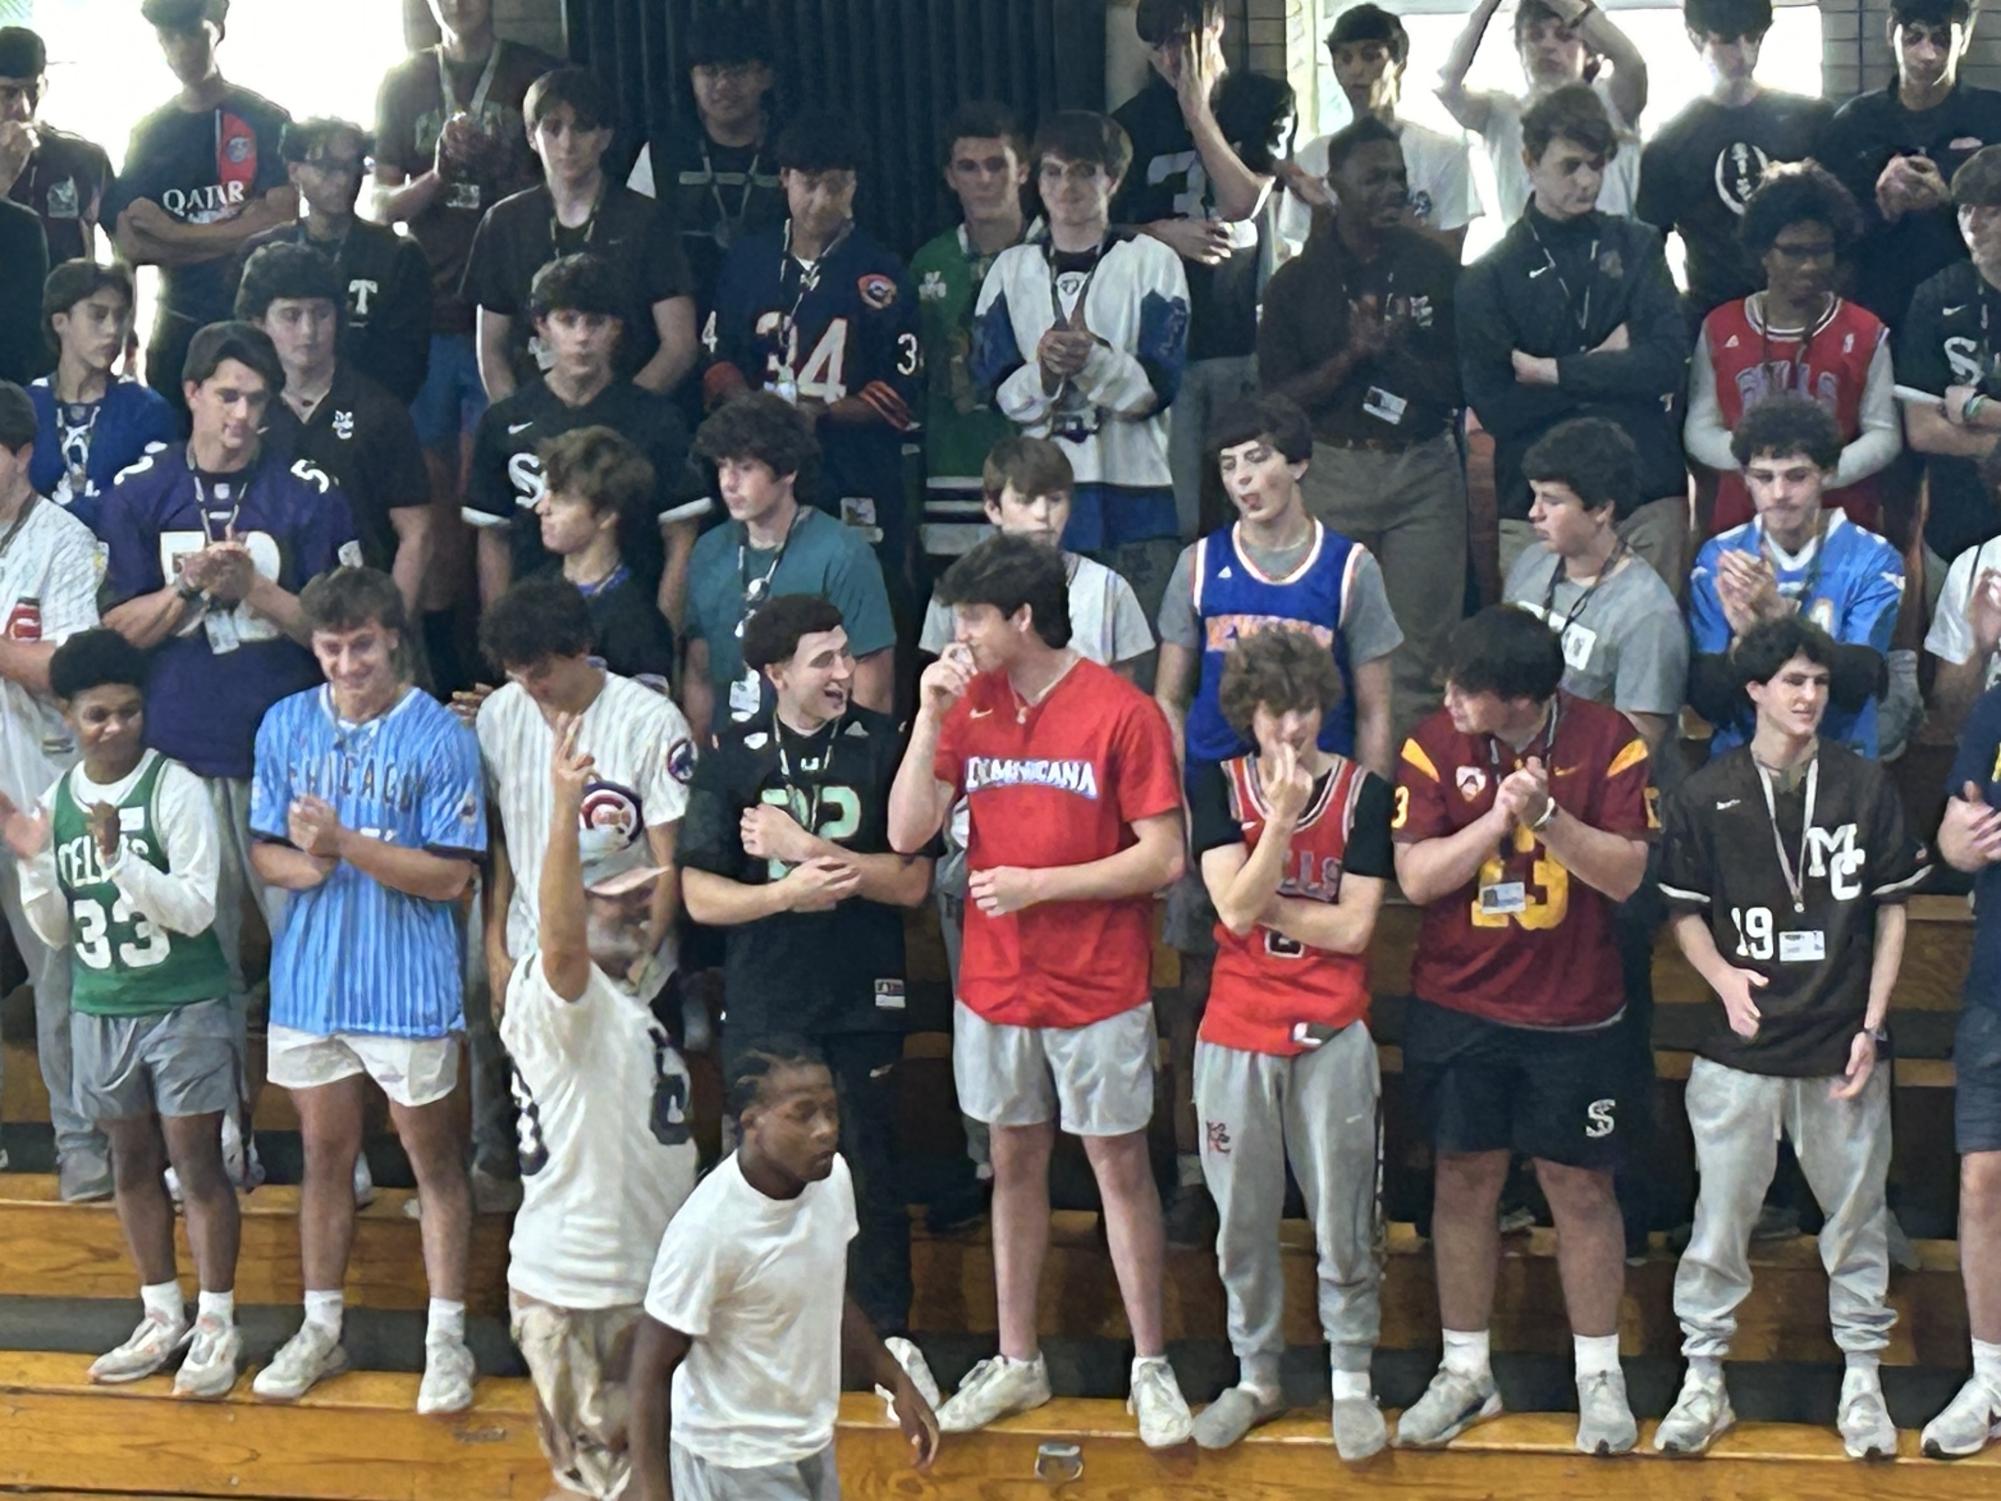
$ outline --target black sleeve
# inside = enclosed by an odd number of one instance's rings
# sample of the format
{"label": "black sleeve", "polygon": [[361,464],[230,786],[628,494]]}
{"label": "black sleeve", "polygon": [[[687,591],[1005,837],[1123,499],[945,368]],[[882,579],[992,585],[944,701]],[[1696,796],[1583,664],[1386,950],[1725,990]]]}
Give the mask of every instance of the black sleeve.
{"label": "black sleeve", "polygon": [[647,305],[683,296],[693,296],[694,282],[671,206],[671,199],[664,198],[651,215],[647,231],[641,271],[641,280]]}
{"label": "black sleeve", "polygon": [[1902,796],[1878,763],[1865,763],[1871,790],[1868,881],[1872,897],[1879,903],[1899,904],[1905,901],[1926,867],[1925,849],[1910,835],[1906,822]]}
{"label": "black sleeve", "polygon": [[1242,845],[1244,836],[1242,828],[1229,807],[1228,778],[1219,763],[1202,762],[1195,765],[1190,771],[1188,793],[1191,827],[1191,844],[1198,861],[1202,855],[1213,849],[1229,845]]}
{"label": "black sleeve", "polygon": [[1869,644],[1836,644],[1830,669],[1829,700],[1831,705],[1845,712],[1856,712],[1872,698],[1881,696],[1887,686],[1887,662],[1885,657]]}
{"label": "black sleeve", "polygon": [[1725,727],[1737,723],[1749,707],[1739,672],[1727,653],[1698,653],[1691,656],[1687,691],[1689,704],[1712,726]]}
{"label": "black sleeve", "polygon": [[744,855],[740,835],[741,808],[730,790],[727,764],[732,746],[723,746],[701,757],[697,763],[687,805],[676,839],[676,861],[681,867],[699,869],[731,880],[743,880]]}
{"label": "black sleeve", "polygon": [[1364,773],[1364,780],[1347,838],[1343,868],[1346,873],[1394,881],[1395,874],[1390,825],[1392,794],[1389,784],[1372,772]]}
{"label": "black sleeve", "polygon": [[0,377],[23,386],[47,371],[41,315],[41,289],[49,271],[46,237],[39,219],[31,210],[6,203],[4,251],[0,258],[8,273],[0,278]]}
{"label": "black sleeve", "polygon": [[1669,180],[1673,165],[1670,154],[1674,137],[1665,131],[1642,150],[1639,193],[1633,209],[1633,216],[1666,234],[1674,228],[1673,197]]}
{"label": "black sleeve", "polygon": [[461,284],[461,296],[468,302],[503,316],[513,317],[520,312],[518,289],[509,285],[506,222],[497,205],[482,216],[473,238]]}
{"label": "black sleeve", "polygon": [[1942,325],[1939,277],[1921,283],[1913,295],[1904,319],[1896,334],[1893,362],[1897,383],[1941,395],[1955,380],[1946,352]]}
{"label": "black sleeve", "polygon": [[413,239],[400,238],[387,295],[378,315],[383,333],[378,343],[375,376],[401,403],[410,404],[421,389],[427,376],[432,317],[432,286],[429,268],[422,250]]}
{"label": "black sleeve", "polygon": [[501,417],[496,406],[489,406],[481,416],[476,429],[472,459],[467,478],[464,507],[511,525],[516,510],[507,476],[507,458],[501,439]]}
{"label": "black sleeve", "polygon": [[376,494],[385,511],[424,507],[430,504],[429,477],[420,440],[409,412],[399,396],[396,401],[382,401],[368,437],[367,460]]}
{"label": "black sleeve", "polygon": [[1704,913],[1710,910],[1714,884],[1709,848],[1697,815],[1697,806],[1686,784],[1666,799],[1663,812],[1664,830],[1660,840],[1660,863],[1658,881],[1662,894],[1673,911]]}

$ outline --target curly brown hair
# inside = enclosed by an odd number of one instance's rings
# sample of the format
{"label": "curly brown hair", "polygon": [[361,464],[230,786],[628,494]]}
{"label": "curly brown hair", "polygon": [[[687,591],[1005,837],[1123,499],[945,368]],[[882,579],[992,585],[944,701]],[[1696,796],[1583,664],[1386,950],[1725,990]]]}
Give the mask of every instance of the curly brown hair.
{"label": "curly brown hair", "polygon": [[1218,704],[1228,724],[1247,740],[1252,738],[1252,720],[1260,704],[1275,715],[1318,708],[1322,713],[1331,712],[1344,698],[1344,686],[1333,654],[1306,631],[1280,627],[1242,638],[1227,653],[1218,690]]}

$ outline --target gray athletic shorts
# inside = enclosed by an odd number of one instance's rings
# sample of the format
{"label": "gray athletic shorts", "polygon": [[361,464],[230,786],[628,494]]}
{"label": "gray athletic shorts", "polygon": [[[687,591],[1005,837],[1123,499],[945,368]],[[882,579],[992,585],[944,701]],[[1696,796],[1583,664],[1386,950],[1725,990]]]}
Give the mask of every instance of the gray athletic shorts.
{"label": "gray athletic shorts", "polygon": [[670,1484],[675,1501],[838,1501],[840,1488],[833,1444],[807,1459],[790,1463],[743,1468],[727,1468],[711,1464],[676,1442],[670,1442]]}
{"label": "gray athletic shorts", "polygon": [[152,1114],[175,1117],[199,1115],[235,1109],[245,1056],[244,1017],[225,997],[175,1006],[167,1011],[136,1017],[96,1016],[73,1011],[70,1018],[75,1105],[86,1120],[121,1120]]}
{"label": "gray athletic shorts", "polygon": [[989,1022],[960,1002],[955,1002],[953,1060],[955,1084],[962,1113],[991,1126],[1029,1126],[1057,1120],[1063,1130],[1079,1136],[1121,1136],[1145,1129],[1152,1118],[1156,1037],[1152,1004],[1145,1001],[1125,1012],[1076,1028],[1041,1028]]}
{"label": "gray athletic shorts", "polygon": [[1961,1154],[2001,1150],[2001,1009],[1988,1004],[1962,1007],[1956,1031],[1953,1057],[1956,1071],[1955,1130],[1957,1151]]}

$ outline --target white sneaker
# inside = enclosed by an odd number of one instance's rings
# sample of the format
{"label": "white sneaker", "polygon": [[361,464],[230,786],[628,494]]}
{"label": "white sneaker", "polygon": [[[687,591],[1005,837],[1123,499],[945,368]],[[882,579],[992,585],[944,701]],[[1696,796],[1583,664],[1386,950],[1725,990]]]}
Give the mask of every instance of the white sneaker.
{"label": "white sneaker", "polygon": [[235,1384],[242,1347],[241,1336],[236,1327],[213,1316],[196,1320],[188,1353],[175,1377],[174,1388],[175,1395],[202,1398],[218,1398],[227,1394]]}
{"label": "white sneaker", "polygon": [[438,1415],[464,1411],[472,1405],[476,1366],[473,1356],[462,1339],[440,1336],[426,1341],[426,1362],[415,1409],[421,1415]]}
{"label": "white sneaker", "polygon": [[1444,1446],[1468,1427],[1502,1412],[1502,1404],[1491,1371],[1476,1379],[1441,1367],[1417,1403],[1402,1414],[1394,1441],[1398,1448],[1436,1448]]}
{"label": "white sneaker", "polygon": [[233,1110],[224,1114],[221,1131],[226,1173],[231,1181],[243,1192],[251,1192],[267,1179],[257,1152],[254,1136],[245,1136]]}
{"label": "white sneaker", "polygon": [[368,1161],[365,1154],[357,1154],[352,1177],[356,1209],[365,1208],[374,1201],[377,1192]]}
{"label": "white sneaker", "polygon": [[1950,1459],[1969,1457],[1980,1452],[1990,1440],[2001,1437],[2001,1397],[1980,1375],[1973,1375],[1948,1406],[1926,1425],[1921,1436],[1921,1448],[1927,1458]]}
{"label": "white sneaker", "polygon": [[1578,1380],[1579,1418],[1576,1446],[1580,1452],[1601,1457],[1629,1453],[1638,1441],[1637,1426],[1630,1407],[1622,1370],[1595,1372]]}
{"label": "white sneaker", "polygon": [[1188,1441],[1192,1435],[1193,1419],[1170,1364],[1164,1356],[1133,1361],[1127,1410],[1137,1417],[1141,1443],[1155,1449],[1172,1447]]}
{"label": "white sneaker", "polygon": [[1368,1459],[1382,1450],[1388,1442],[1387,1423],[1375,1397],[1336,1398],[1332,1403],[1330,1427],[1337,1453],[1344,1462],[1354,1463]]}
{"label": "white sneaker", "polygon": [[[940,1390],[923,1354],[913,1342],[901,1336],[893,1336],[884,1340],[884,1345],[910,1378],[919,1393],[935,1413],[941,1402]],[[889,1421],[895,1423],[899,1421],[891,1391],[878,1384],[873,1390],[884,1401]]]}
{"label": "white sneaker", "polygon": [[1723,1380],[1707,1380],[1692,1367],[1686,1375],[1674,1405],[1658,1426],[1651,1445],[1657,1452],[1674,1457],[1692,1457],[1704,1453],[1712,1443],[1734,1426],[1734,1412]]}
{"label": "white sneaker", "polygon": [[1845,1382],[1837,1414],[1837,1428],[1843,1440],[1845,1452],[1852,1459],[1893,1460],[1897,1455],[1898,1433],[1888,1413],[1880,1386],[1872,1381]]}
{"label": "white sneaker", "polygon": [[955,1394],[936,1410],[942,1432],[948,1433],[973,1432],[996,1420],[1031,1410],[1051,1400],[1046,1363],[1040,1352],[1031,1362],[1017,1363],[998,1356],[979,1362],[968,1372]]}
{"label": "white sneaker", "polygon": [[308,1319],[254,1378],[252,1388],[254,1395],[271,1400],[295,1400],[321,1380],[347,1369],[348,1358],[336,1335],[319,1324]]}
{"label": "white sneaker", "polygon": [[148,1311],[131,1336],[119,1346],[96,1359],[88,1369],[88,1378],[94,1383],[119,1384],[140,1380],[158,1371],[191,1337],[185,1317],[177,1321]]}

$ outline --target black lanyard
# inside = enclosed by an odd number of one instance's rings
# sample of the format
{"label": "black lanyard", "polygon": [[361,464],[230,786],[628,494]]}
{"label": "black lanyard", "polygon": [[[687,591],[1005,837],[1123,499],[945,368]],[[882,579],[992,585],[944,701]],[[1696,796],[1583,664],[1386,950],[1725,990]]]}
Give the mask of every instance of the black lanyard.
{"label": "black lanyard", "polygon": [[[88,467],[96,426],[108,399],[110,381],[105,395],[93,403],[57,402],[61,424],[60,453],[71,484],[72,499],[82,499],[89,485]],[[52,395],[55,381],[51,378]]]}
{"label": "black lanyard", "polygon": [[807,515],[807,507],[801,506],[790,523],[770,566],[759,579],[751,580],[748,570],[748,525],[740,523],[740,535],[737,556],[740,586],[743,602],[743,615],[738,627],[738,635],[742,633],[743,625],[768,598],[777,572],[799,527]]}
{"label": "black lanyard", "polygon": [[[1823,506],[1812,546],[1813,557],[1794,602],[1795,612],[1810,604],[1819,583],[1827,550],[1827,537],[1831,526],[1832,512]],[[1761,522],[1757,530],[1761,556],[1772,569],[1775,588],[1779,589],[1782,597],[1784,592],[1778,577],[1780,570],[1776,544],[1771,541]]]}
{"label": "black lanyard", "polygon": [[[1590,585],[1582,589],[1579,597],[1567,612],[1561,626],[1556,628],[1560,641],[1564,638],[1571,627],[1577,622],[1596,594],[1622,560],[1627,549],[1624,539],[1617,539],[1613,549]],[[1564,580],[1564,560],[1558,556],[1542,605],[1542,613],[1547,624],[1553,621],[1555,596],[1558,585]]]}
{"label": "black lanyard", "polygon": [[[807,834],[817,836],[822,799],[842,725],[845,721],[845,712],[832,722],[825,753],[815,761],[800,760],[800,773],[818,771],[818,778],[802,790],[795,776],[785,743],[788,731],[774,709],[772,720],[780,774],[786,789],[789,807]],[[819,737],[815,735],[797,737],[809,744]]]}
{"label": "black lanyard", "polygon": [[[1582,302],[1580,306],[1556,259],[1543,241],[1531,212],[1524,214],[1523,219],[1545,259],[1545,270],[1555,275],[1567,308],[1581,335],[1588,327],[1593,286],[1587,282]],[[1588,266],[1595,270],[1598,257],[1600,241],[1594,237],[1589,253]]]}
{"label": "black lanyard", "polygon": [[[221,540],[230,540],[247,496],[248,480],[228,482],[226,486],[231,507],[223,522],[223,534],[221,539],[217,537],[209,507],[207,489],[195,465],[190,444],[187,456],[187,465],[194,488],[196,505],[206,541],[210,546]],[[243,472],[247,475],[250,465]]]}
{"label": "black lanyard", "polygon": [[849,236],[854,227],[854,220],[849,220],[809,266],[792,255],[792,223],[789,218],[784,230],[779,277],[781,295],[788,275],[795,270],[800,284],[789,310],[781,316],[778,331],[782,363],[787,374],[791,373],[798,352],[795,347],[798,313],[806,296],[817,288],[824,267]]}
{"label": "black lanyard", "polygon": [[1102,240],[1096,251],[1089,269],[1085,274],[1071,313],[1066,313],[1062,303],[1059,287],[1061,276],[1065,274],[1056,264],[1058,253],[1052,239],[1044,244],[1045,260],[1049,270],[1052,311],[1056,326],[1067,327],[1072,313],[1081,315],[1091,285],[1103,263],[1105,247]]}
{"label": "black lanyard", "polygon": [[745,172],[743,189],[734,215],[728,210],[710,152],[707,138],[705,133],[701,145],[703,168],[718,217],[711,236],[719,248],[727,251],[747,216],[751,199],[756,189],[756,174],[762,158],[762,145],[756,149]]}
{"label": "black lanyard", "polygon": [[[609,177],[601,177],[600,187],[593,199],[589,215],[582,226],[583,238],[579,251],[589,248],[594,239],[600,213],[610,182]],[[560,224],[559,213],[555,206],[552,193],[549,223],[549,234],[552,250],[557,257],[566,254],[561,245],[559,235],[564,226]]]}

